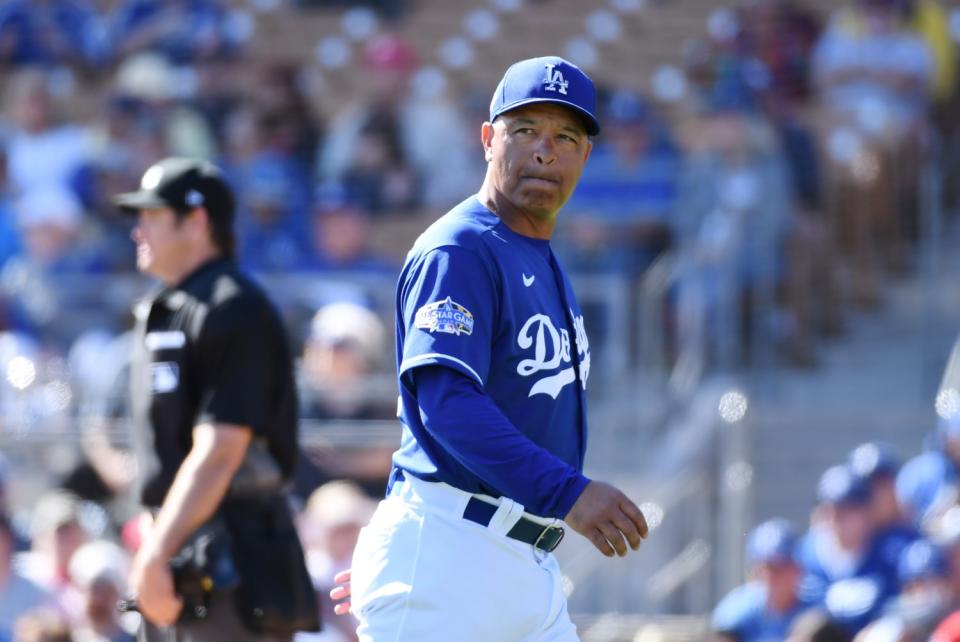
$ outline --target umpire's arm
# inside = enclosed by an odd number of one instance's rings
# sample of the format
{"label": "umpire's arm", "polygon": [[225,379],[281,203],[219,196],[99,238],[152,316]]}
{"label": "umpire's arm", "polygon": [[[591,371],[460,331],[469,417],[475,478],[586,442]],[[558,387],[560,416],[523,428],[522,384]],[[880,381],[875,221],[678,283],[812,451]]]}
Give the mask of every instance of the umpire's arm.
{"label": "umpire's arm", "polygon": [[231,480],[243,461],[254,432],[248,427],[221,423],[204,423],[194,427],[192,447],[179,469],[153,526],[147,534],[134,560],[131,576],[131,585],[137,597],[139,610],[150,622],[162,626],[172,624],[178,617],[182,604],[174,591],[172,576],[167,564],[170,559],[193,532],[213,515],[225,495]]}

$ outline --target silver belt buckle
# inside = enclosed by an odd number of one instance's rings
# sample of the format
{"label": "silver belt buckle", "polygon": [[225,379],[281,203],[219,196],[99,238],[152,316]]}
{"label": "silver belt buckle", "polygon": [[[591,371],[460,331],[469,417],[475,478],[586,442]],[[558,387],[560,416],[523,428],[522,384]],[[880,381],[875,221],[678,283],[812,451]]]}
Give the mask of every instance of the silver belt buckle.
{"label": "silver belt buckle", "polygon": [[557,548],[562,541],[565,535],[565,531],[562,527],[550,525],[544,528],[533,543],[533,547],[551,553]]}

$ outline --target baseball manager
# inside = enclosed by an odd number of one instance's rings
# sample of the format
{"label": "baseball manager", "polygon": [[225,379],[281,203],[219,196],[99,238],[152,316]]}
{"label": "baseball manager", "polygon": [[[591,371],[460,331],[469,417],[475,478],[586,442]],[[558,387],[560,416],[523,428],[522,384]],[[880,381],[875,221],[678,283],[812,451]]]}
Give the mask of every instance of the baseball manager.
{"label": "baseball manager", "polygon": [[480,189],[428,228],[409,253],[396,290],[397,355],[402,433],[386,497],[361,535],[352,560],[352,611],[359,619],[358,637],[365,641],[394,640],[484,642],[577,640],[576,630],[569,617],[553,550],[561,543],[565,525],[589,539],[605,556],[625,555],[648,535],[646,521],[635,503],[611,485],[585,477],[582,472],[587,436],[585,392],[591,367],[591,351],[581,311],[569,281],[549,244],[558,215],[576,186],[598,130],[595,86],[583,71],[560,57],[544,57],[520,61],[509,68],[495,91],[481,137],[488,172]]}

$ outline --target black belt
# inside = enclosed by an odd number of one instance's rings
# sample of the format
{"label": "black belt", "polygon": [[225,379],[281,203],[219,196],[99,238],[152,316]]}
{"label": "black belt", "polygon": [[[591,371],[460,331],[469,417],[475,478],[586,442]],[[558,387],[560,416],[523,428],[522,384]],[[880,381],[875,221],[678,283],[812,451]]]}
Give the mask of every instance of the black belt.
{"label": "black belt", "polygon": [[[511,538],[532,545],[536,548],[548,552],[554,551],[563,539],[565,532],[563,528],[558,526],[544,526],[522,516],[506,535]],[[463,518],[487,527],[499,506],[487,502],[476,497],[471,497],[463,513]]]}

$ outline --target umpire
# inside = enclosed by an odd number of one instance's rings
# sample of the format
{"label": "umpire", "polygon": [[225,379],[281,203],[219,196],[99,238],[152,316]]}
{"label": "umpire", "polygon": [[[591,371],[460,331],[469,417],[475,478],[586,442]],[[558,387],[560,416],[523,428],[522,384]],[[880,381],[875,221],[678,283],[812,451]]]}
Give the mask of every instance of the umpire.
{"label": "umpire", "polygon": [[[138,270],[158,278],[166,287],[136,310],[137,330],[131,373],[131,407],[138,467],[139,497],[147,512],[141,547],[135,557],[131,578],[137,606],[144,617],[139,639],[197,642],[212,640],[289,640],[297,629],[317,630],[316,604],[284,493],[285,482],[293,470],[297,448],[296,399],[290,352],[282,321],[265,295],[235,264],[233,223],[236,200],[217,168],[204,161],[170,157],[147,169],[138,191],[117,196],[114,204],[138,218],[132,233]],[[200,573],[187,596],[184,567]]]}

